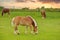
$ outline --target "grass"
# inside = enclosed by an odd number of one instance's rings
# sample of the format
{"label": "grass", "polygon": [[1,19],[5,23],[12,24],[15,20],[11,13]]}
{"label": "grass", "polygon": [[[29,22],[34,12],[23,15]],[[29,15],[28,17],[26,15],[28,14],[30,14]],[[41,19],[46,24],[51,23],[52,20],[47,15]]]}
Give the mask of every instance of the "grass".
{"label": "grass", "polygon": [[[22,12],[16,11],[10,12],[11,13],[9,18],[7,14],[5,14],[2,18],[1,14],[1,10],[0,12],[0,40],[60,40],[60,12],[46,12],[47,18],[43,20],[41,17],[41,13],[39,12],[24,12],[26,11]],[[38,31],[40,32],[36,35],[34,35],[30,34],[29,28],[28,31],[29,31],[28,34],[24,34],[24,26],[19,26],[19,31],[22,33],[19,35],[14,35],[13,30],[14,32],[14,27],[11,26],[11,19],[16,16],[25,16],[29,15],[33,17],[37,22],[38,26]]]}

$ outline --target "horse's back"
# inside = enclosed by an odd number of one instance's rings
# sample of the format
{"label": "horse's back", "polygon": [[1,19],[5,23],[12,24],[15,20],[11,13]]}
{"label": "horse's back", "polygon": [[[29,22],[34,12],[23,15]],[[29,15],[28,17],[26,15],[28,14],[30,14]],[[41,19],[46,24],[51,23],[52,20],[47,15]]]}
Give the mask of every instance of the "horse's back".
{"label": "horse's back", "polygon": [[29,25],[32,24],[32,19],[29,17],[17,16],[16,18],[15,16],[13,22],[18,25],[21,24],[25,25]]}
{"label": "horse's back", "polygon": [[19,24],[19,23],[21,19],[21,17],[20,16],[14,17],[13,23],[14,22],[15,24]]}
{"label": "horse's back", "polygon": [[9,10],[8,8],[4,8],[3,7],[2,12],[6,13],[10,11]]}

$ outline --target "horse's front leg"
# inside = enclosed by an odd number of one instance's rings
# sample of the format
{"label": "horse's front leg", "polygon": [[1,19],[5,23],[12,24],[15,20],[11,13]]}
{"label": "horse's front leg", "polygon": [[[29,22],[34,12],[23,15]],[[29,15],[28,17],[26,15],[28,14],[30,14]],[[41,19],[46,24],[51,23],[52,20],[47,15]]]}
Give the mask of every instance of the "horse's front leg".
{"label": "horse's front leg", "polygon": [[26,26],[25,29],[25,34],[27,34],[28,30],[28,26]]}
{"label": "horse's front leg", "polygon": [[18,34],[19,36],[20,33],[18,29],[17,24],[14,29],[14,34]]}
{"label": "horse's front leg", "polygon": [[10,12],[8,12],[8,16],[10,17]]}
{"label": "horse's front leg", "polygon": [[2,17],[4,13],[2,11]]}
{"label": "horse's front leg", "polygon": [[33,32],[33,27],[34,26],[30,25],[31,34],[35,34]]}

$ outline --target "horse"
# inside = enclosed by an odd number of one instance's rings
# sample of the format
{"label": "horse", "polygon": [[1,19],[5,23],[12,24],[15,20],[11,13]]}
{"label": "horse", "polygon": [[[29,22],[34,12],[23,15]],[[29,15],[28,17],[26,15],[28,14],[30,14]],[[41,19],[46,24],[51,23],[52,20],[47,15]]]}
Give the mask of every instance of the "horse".
{"label": "horse", "polygon": [[2,11],[2,16],[7,13],[8,13],[9,16],[10,14],[10,10],[7,8],[3,8]]}
{"label": "horse", "polygon": [[45,10],[41,10],[42,19],[45,19],[46,18],[46,14]]}
{"label": "horse", "polygon": [[30,16],[17,16],[12,18],[12,22],[11,22],[13,26],[14,24],[14,33],[16,34],[20,34],[20,33],[18,29],[18,25],[26,26],[25,29],[25,33],[27,33],[28,26],[30,29],[32,34],[37,34],[38,33],[38,29],[36,21]]}

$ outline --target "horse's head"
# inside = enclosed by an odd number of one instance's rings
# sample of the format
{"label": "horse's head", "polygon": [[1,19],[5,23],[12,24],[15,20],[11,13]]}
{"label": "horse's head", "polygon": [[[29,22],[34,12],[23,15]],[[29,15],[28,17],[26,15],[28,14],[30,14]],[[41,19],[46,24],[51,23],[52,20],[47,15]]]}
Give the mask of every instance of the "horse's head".
{"label": "horse's head", "polygon": [[34,26],[34,30],[33,30],[36,35],[38,32],[38,27],[36,26]]}
{"label": "horse's head", "polygon": [[35,20],[33,20],[32,23],[34,30],[33,28],[34,33],[36,33],[37,35],[38,31],[38,27],[37,24]]}
{"label": "horse's head", "polygon": [[35,18],[34,20],[31,16],[27,16],[31,19],[33,28],[34,33],[38,34],[36,33],[38,33],[38,29],[37,24],[35,20]]}

